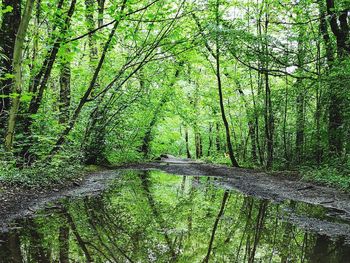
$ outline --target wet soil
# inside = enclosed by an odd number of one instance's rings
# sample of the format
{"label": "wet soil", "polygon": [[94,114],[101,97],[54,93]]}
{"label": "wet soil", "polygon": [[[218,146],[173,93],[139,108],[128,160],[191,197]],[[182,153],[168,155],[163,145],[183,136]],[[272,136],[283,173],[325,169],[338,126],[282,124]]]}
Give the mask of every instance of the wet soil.
{"label": "wet soil", "polygon": [[273,202],[281,202],[284,200],[293,200],[323,207],[327,209],[329,217],[327,220],[323,220],[307,217],[290,216],[290,221],[303,227],[323,234],[332,237],[337,237],[342,236],[350,240],[350,194],[331,188],[325,187],[302,181],[296,176],[272,176],[265,173],[247,169],[239,168],[233,168],[221,165],[206,164],[185,159],[180,159],[169,156],[157,162],[138,164],[132,164],[120,166],[88,175],[83,179],[79,181],[74,181],[65,186],[59,185],[46,189],[28,189],[8,187],[0,185],[0,227],[2,230],[6,229],[11,221],[18,218],[30,215],[39,209],[44,208],[47,204],[63,197],[72,196],[93,195],[102,191],[107,186],[109,181],[118,176],[119,171],[127,169],[148,170],[158,169],[172,174],[192,176],[212,176],[221,178],[217,183],[222,187],[237,190],[247,195],[270,200]]}

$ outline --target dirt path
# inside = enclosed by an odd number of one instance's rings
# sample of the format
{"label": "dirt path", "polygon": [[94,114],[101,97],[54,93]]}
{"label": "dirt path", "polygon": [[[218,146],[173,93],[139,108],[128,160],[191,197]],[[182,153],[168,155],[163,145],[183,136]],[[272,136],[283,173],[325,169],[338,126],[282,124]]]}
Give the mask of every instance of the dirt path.
{"label": "dirt path", "polygon": [[[0,228],[6,228],[9,222],[16,218],[32,214],[37,210],[44,207],[48,203],[56,200],[62,197],[85,195],[93,194],[102,190],[108,185],[108,181],[114,178],[118,175],[118,171],[125,169],[134,169],[147,170],[158,169],[172,174],[194,176],[202,175],[220,177],[219,184],[223,187],[232,188],[246,194],[278,202],[285,200],[293,200],[321,206],[330,209],[330,213],[336,218],[350,222],[350,198],[349,194],[340,192],[334,189],[315,185],[291,178],[280,176],[270,176],[264,173],[246,169],[226,167],[226,166],[201,163],[185,159],[180,159],[169,156],[169,158],[164,158],[160,161],[151,163],[127,165],[89,175],[85,179],[80,182],[73,182],[67,186],[54,189],[36,189],[26,190],[18,188],[12,189],[3,189],[0,195]],[[320,220],[294,217],[292,216],[290,220],[306,228],[317,231],[322,230],[324,234],[337,237],[343,235],[350,239],[350,226],[346,223],[334,223]]]}

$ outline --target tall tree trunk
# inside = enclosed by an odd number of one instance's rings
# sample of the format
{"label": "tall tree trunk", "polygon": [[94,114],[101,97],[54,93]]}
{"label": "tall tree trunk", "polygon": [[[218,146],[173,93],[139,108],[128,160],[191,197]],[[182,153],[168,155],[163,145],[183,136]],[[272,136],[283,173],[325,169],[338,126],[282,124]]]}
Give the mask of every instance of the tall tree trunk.
{"label": "tall tree trunk", "polygon": [[70,61],[63,61],[60,70],[60,88],[59,109],[59,123],[64,125],[64,124],[68,122],[69,118],[70,96],[70,88],[71,72],[71,68]]}
{"label": "tall tree trunk", "polygon": [[271,94],[269,82],[269,78],[268,73],[265,73],[265,125],[265,134],[266,138],[267,156],[266,165],[267,169],[268,169],[272,168],[273,162],[273,122],[272,111]]}
{"label": "tall tree trunk", "polygon": [[[343,115],[345,100],[344,90],[348,90],[349,86],[346,81],[338,81],[342,77],[340,72],[340,74],[331,86],[329,90],[330,97],[329,112],[329,124],[328,128],[329,142],[329,150],[331,154],[341,155],[343,148],[343,135],[344,117]],[[340,63],[344,63],[345,59],[349,58],[350,52],[350,30],[348,22],[349,15],[347,9],[340,11],[339,14],[335,13],[335,9],[334,0],[326,0],[326,5],[330,23],[331,30],[336,38],[337,50],[337,57]],[[325,36],[327,39],[327,34],[323,34],[325,40]],[[343,83],[347,85],[345,88]]]}
{"label": "tall tree trunk", "polygon": [[[328,29],[327,20],[327,10],[326,5],[322,0],[318,0],[319,8],[320,23],[319,27],[320,29],[320,33],[322,37],[326,52],[327,66],[326,70],[328,76],[333,66],[334,60],[334,53]],[[316,138],[315,151],[316,163],[320,164],[322,157],[322,153],[323,151],[321,143],[321,122],[320,124],[321,119],[322,105],[321,103],[322,91],[320,88],[321,83],[319,82],[322,80],[318,80],[318,86],[316,92],[316,110],[315,114],[316,124]],[[318,57],[318,72],[320,73],[321,68],[320,59],[321,55],[319,52]],[[326,83],[328,89],[330,89],[329,84]]]}
{"label": "tall tree trunk", "polygon": [[286,75],[285,90],[285,98],[284,103],[283,122],[283,142],[284,154],[284,158],[286,163],[286,167],[289,168],[290,163],[290,159],[288,150],[287,141],[287,122],[288,104],[288,78]]}
{"label": "tall tree trunk", "polygon": [[0,143],[2,142],[5,135],[5,128],[7,124],[7,120],[8,112],[10,108],[10,100],[11,86],[13,85],[13,81],[11,77],[9,77],[13,72],[13,62],[16,37],[19,27],[21,19],[21,0],[2,0],[2,9],[8,6],[12,6],[12,11],[4,13],[2,17],[2,21],[0,29],[0,53],[4,56],[0,56],[0,100]]}
{"label": "tall tree trunk", "polygon": [[215,123],[216,129],[216,135],[215,139],[216,151],[218,153],[220,153],[221,149],[220,133],[220,126],[218,122]]}
{"label": "tall tree trunk", "polygon": [[105,0],[97,0],[98,4],[98,27],[101,27],[103,24],[104,19],[103,15],[104,17],[104,12]]}
{"label": "tall tree trunk", "polygon": [[[271,169],[273,164],[273,154],[274,149],[273,147],[274,125],[272,105],[271,96],[271,92],[269,80],[269,75],[268,70],[264,71],[265,91],[265,134],[267,154],[266,167],[267,169]],[[269,66],[268,59],[268,43],[266,38],[265,40],[264,48],[266,59],[265,66],[266,70]],[[265,37],[267,36],[268,30],[269,20],[268,13],[266,13],[265,16]]]}
{"label": "tall tree trunk", "polygon": [[186,125],[185,130],[185,138],[186,150],[187,158],[191,159],[192,158],[191,155],[189,145],[189,139],[188,128]]}
{"label": "tall tree trunk", "polygon": [[15,132],[15,124],[20,102],[20,95],[22,91],[22,71],[21,73],[22,65],[22,60],[24,45],[25,38],[27,31],[34,3],[34,0],[27,0],[25,8],[18,30],[16,37],[13,56],[13,66],[12,64],[14,78],[11,87],[11,92],[16,94],[12,101],[8,121],[8,125],[5,140],[5,147],[8,152],[12,150]]}
{"label": "tall tree trunk", "polygon": [[256,100],[253,88],[253,81],[252,76],[251,69],[249,69],[250,87],[252,96],[254,111],[253,121],[252,126],[253,124],[255,142],[252,141],[252,151],[253,161],[256,162],[257,162],[258,158],[258,153],[259,155],[259,159],[261,166],[263,163],[263,157],[262,157],[260,144],[259,137],[259,122],[257,110]]}
{"label": "tall tree trunk", "polygon": [[[296,82],[297,95],[296,102],[296,115],[297,113],[296,120],[296,160],[299,165],[304,159],[304,149],[305,131],[304,133],[305,125],[305,90],[302,79],[299,78]],[[305,33],[306,29],[303,25],[299,27],[298,40],[298,52],[297,56],[298,60],[298,71],[301,71],[304,65],[305,49],[303,43],[305,40]]]}
{"label": "tall tree trunk", "polygon": [[[217,32],[216,35],[216,75],[218,88],[220,104],[220,107],[222,119],[225,127],[226,136],[226,140],[230,159],[233,167],[239,167],[239,165],[234,155],[231,139],[230,130],[225,111],[223,100],[222,83],[221,79],[220,64],[220,57],[219,36],[219,32]],[[219,30],[219,4],[220,6],[219,0],[217,0],[216,3],[216,22],[217,30]]]}
{"label": "tall tree trunk", "polygon": [[[104,108],[103,100],[104,96],[100,96],[94,103],[96,108],[91,112],[90,117],[89,123],[86,130],[85,135],[86,140],[83,141],[84,146],[85,164],[104,164],[108,163],[108,161],[104,154],[105,144],[106,126],[102,123],[105,119],[103,115],[107,112]],[[85,0],[85,20],[87,25],[87,29],[90,33],[95,27],[95,21],[94,17],[95,9],[95,0]],[[93,35],[88,35],[89,57],[89,61],[92,74],[98,57],[98,46],[96,41]],[[100,84],[97,78],[95,85],[95,90],[99,90]],[[100,11],[100,1],[98,1],[98,10]]]}
{"label": "tall tree trunk", "polygon": [[[202,148],[201,135],[199,131],[195,132],[195,138],[196,154],[196,159],[200,159],[202,156]],[[195,129],[196,131],[196,128]]]}
{"label": "tall tree trunk", "polygon": [[[88,32],[89,32],[95,29],[95,22],[94,18],[95,4],[94,6],[95,0],[85,0],[85,18],[87,26]],[[95,63],[97,59],[98,52],[96,42],[94,36],[91,34],[88,35],[89,51],[91,68],[93,69]]]}
{"label": "tall tree trunk", "polygon": [[298,94],[296,100],[297,113],[296,122],[296,160],[299,164],[303,161],[304,135],[304,111],[305,105],[304,107],[305,101],[304,92],[304,88],[302,85],[301,81],[298,80],[296,86],[298,90]]}
{"label": "tall tree trunk", "polygon": [[212,149],[213,143],[213,137],[212,132],[213,128],[213,124],[211,121],[209,124],[208,139],[209,142],[207,154],[208,157],[211,156]]}
{"label": "tall tree trunk", "polygon": [[[245,155],[247,144],[248,139],[250,138],[251,142],[251,154],[252,160],[255,164],[257,161],[257,152],[256,139],[256,135],[254,121],[254,116],[250,116],[253,114],[250,114],[249,109],[249,105],[245,97],[245,95],[241,87],[241,84],[237,81],[236,80],[236,84],[239,94],[240,94],[245,106],[246,113],[248,122],[248,136],[245,143],[243,144],[245,145],[244,149],[244,155]],[[254,102],[254,106],[255,108],[255,104]]]}

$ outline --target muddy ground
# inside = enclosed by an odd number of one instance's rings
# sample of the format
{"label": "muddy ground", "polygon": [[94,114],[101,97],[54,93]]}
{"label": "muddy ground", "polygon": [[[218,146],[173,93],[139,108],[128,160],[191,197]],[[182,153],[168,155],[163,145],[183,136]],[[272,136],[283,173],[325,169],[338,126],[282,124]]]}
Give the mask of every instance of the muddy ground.
{"label": "muddy ground", "polygon": [[28,189],[8,187],[0,185],[0,231],[6,231],[11,221],[20,217],[32,215],[36,210],[44,208],[47,204],[60,198],[70,196],[92,195],[101,191],[108,185],[108,181],[114,178],[118,175],[118,171],[126,169],[136,169],[145,170],[158,169],[172,174],[194,176],[199,175],[221,177],[218,183],[223,187],[237,190],[245,194],[277,202],[285,200],[293,200],[306,203],[323,206],[329,210],[329,216],[333,217],[338,220],[330,220],[326,221],[318,219],[290,215],[290,221],[306,229],[309,229],[328,236],[337,238],[342,237],[350,241],[350,195],[335,189],[316,185],[301,181],[295,176],[272,176],[265,173],[246,169],[194,162],[190,160],[173,158],[171,156],[158,162],[139,164],[131,164],[87,175],[83,180],[70,182],[67,186],[57,185],[49,189]]}

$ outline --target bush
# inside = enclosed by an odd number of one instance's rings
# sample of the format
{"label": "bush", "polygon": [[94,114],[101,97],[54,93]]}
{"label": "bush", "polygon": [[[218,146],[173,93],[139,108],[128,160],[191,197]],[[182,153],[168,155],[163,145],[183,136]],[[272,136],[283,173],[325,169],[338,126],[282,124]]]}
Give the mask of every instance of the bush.
{"label": "bush", "polygon": [[332,159],[327,163],[319,167],[309,167],[302,170],[303,179],[307,180],[312,181],[318,182],[324,185],[331,186],[339,188],[343,190],[350,191],[350,159],[348,155],[347,157],[343,158]]}

